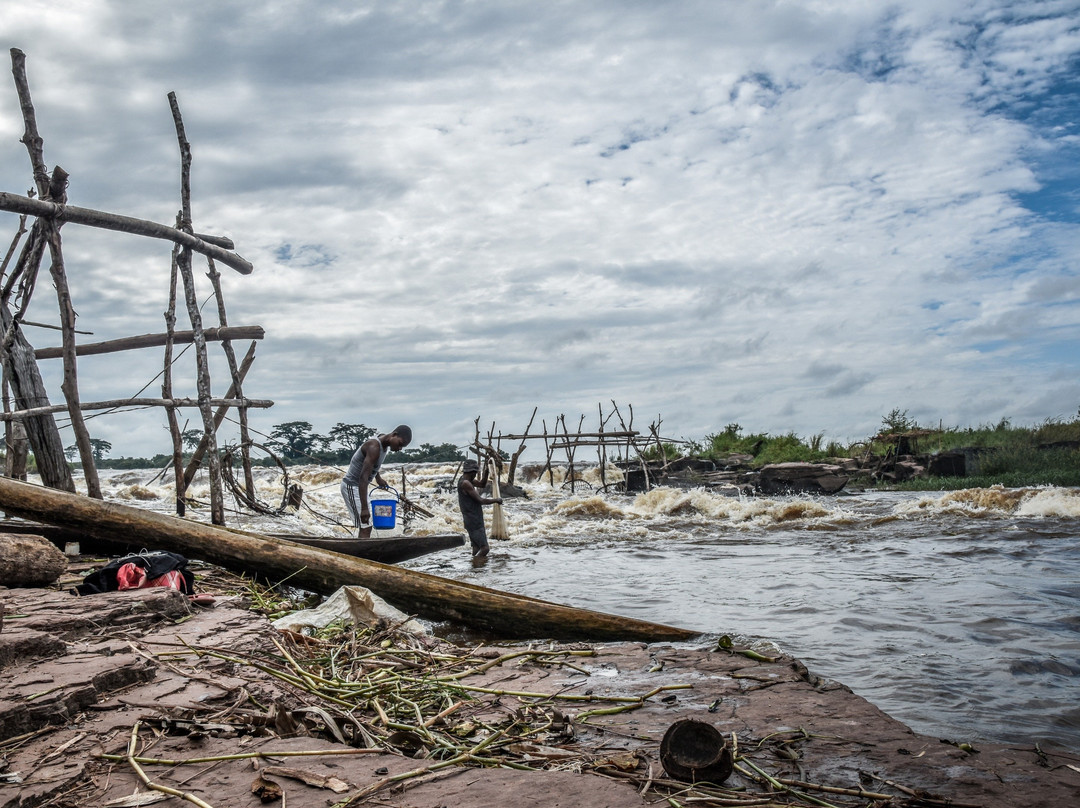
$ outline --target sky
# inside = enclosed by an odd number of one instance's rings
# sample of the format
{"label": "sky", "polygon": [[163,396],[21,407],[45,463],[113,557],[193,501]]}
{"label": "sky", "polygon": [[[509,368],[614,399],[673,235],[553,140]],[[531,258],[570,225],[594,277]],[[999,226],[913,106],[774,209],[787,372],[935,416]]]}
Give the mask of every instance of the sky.
{"label": "sky", "polygon": [[[23,52],[47,164],[70,172],[69,204],[171,224],[180,206],[180,159],[167,93],[176,92],[191,150],[194,230],[229,237],[255,270],[244,276],[220,264],[229,324],[265,327],[244,394],[276,403],[250,415],[257,439],[282,422],[307,421],[322,435],[339,423],[413,427],[415,444],[470,443],[476,422],[507,434],[553,427],[559,415],[593,430],[613,406],[642,433],[658,419],[663,437],[698,441],[736,422],[747,432],[816,435],[843,443],[874,435],[893,409],[926,426],[1026,425],[1078,415],[1080,389],[1080,2],[1005,0],[706,0],[559,2],[391,2],[24,0],[0,9],[2,43]],[[66,267],[83,342],[165,331],[171,244],[67,223],[62,231]],[[82,401],[160,395],[161,348],[79,360]],[[89,419],[90,435],[113,444],[112,456],[150,456],[171,445],[161,409]],[[15,87],[0,85],[0,191],[25,194],[32,184]],[[27,320],[57,324],[57,299],[46,281],[37,290]],[[205,326],[218,324],[204,259],[195,256]],[[194,358],[189,351],[174,369],[176,393],[195,395]],[[61,403],[59,360],[41,360],[51,398]],[[216,395],[229,385],[221,348],[210,345]],[[60,344],[59,332],[27,326],[34,347]],[[17,229],[17,215],[0,211],[4,246]],[[188,426],[201,427],[197,410],[185,410]]]}

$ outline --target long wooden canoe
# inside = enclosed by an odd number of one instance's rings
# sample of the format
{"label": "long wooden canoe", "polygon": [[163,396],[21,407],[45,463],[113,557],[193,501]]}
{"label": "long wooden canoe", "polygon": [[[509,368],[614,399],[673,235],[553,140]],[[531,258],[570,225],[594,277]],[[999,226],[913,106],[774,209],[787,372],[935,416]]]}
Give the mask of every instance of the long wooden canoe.
{"label": "long wooden canoe", "polygon": [[256,573],[322,594],[330,594],[344,585],[360,585],[368,588],[403,611],[436,621],[452,621],[505,638],[608,641],[631,640],[650,642],[688,640],[700,633],[695,631],[563,605],[369,561],[266,536],[239,533],[227,529],[0,477],[0,509],[10,515],[64,527],[76,528],[105,539],[119,535],[136,539],[148,549],[168,550],[247,574]]}
{"label": "long wooden canoe", "polygon": [[437,551],[463,546],[466,537],[462,534],[449,534],[422,536],[402,535],[383,538],[342,538],[313,536],[300,534],[275,534],[274,537],[284,539],[296,543],[386,564],[391,564],[419,557]]}
{"label": "long wooden canoe", "polygon": [[[396,563],[446,549],[463,546],[465,542],[464,534],[446,534],[423,536],[407,536],[403,535],[381,538],[370,538],[313,536],[305,534],[274,533],[268,535],[308,546],[315,547],[386,564]],[[31,533],[44,536],[62,550],[70,543],[78,543],[82,553],[117,553],[138,552],[145,544],[136,538],[113,535],[107,540],[89,534],[84,530],[19,520],[0,520],[0,533]],[[250,534],[243,531],[234,531],[261,538],[262,534]]]}

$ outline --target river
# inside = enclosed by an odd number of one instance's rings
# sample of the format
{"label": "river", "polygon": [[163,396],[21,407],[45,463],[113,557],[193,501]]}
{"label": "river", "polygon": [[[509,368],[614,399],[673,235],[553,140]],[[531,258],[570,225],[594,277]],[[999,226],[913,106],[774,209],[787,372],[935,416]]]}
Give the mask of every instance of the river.
{"label": "river", "polygon": [[[699,630],[713,637],[725,633],[762,649],[776,648],[801,659],[813,673],[839,681],[920,733],[958,742],[1024,744],[1050,741],[1080,752],[1080,491],[1071,488],[975,489],[946,493],[865,492],[828,497],[734,498],[703,489],[662,488],[637,495],[592,492],[598,478],[594,468],[572,494],[560,478],[524,481],[528,497],[506,500],[510,540],[492,542],[492,554],[484,564],[473,563],[465,547],[430,555],[402,565],[430,573],[567,604]],[[255,529],[333,534],[332,520],[347,520],[337,489],[342,471],[311,466],[289,469],[290,480],[304,487],[304,508],[283,517],[242,517],[236,523]],[[407,467],[407,495],[434,515],[408,524],[412,533],[462,532],[455,496],[450,487],[454,464],[426,464]],[[107,497],[166,512],[172,499],[171,488],[145,471],[102,472]],[[259,499],[276,506],[282,495],[280,470],[259,470],[257,484]],[[206,486],[197,480],[192,495],[207,500]],[[389,467],[383,476],[401,482],[401,468]]]}

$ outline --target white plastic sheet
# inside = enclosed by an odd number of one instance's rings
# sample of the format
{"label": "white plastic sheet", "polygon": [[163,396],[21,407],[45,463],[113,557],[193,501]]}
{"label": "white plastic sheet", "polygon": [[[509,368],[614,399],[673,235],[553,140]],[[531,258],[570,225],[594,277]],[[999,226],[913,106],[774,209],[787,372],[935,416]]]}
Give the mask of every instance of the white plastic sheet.
{"label": "white plastic sheet", "polygon": [[337,620],[344,620],[363,625],[373,625],[382,618],[413,634],[430,634],[430,629],[384,601],[365,587],[357,586],[343,586],[336,591],[319,606],[286,615],[272,622],[276,628],[302,632],[305,628],[319,629]]}

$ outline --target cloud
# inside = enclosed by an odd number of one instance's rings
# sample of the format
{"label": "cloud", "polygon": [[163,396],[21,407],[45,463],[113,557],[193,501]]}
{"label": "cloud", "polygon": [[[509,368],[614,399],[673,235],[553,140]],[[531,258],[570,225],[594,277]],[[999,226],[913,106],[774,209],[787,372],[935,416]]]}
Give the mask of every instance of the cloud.
{"label": "cloud", "polygon": [[[193,152],[192,203],[197,231],[229,235],[256,270],[249,277],[221,268],[230,323],[266,327],[247,392],[278,402],[257,423],[308,420],[323,432],[338,421],[385,426],[408,420],[422,442],[467,442],[476,416],[519,430],[532,411],[590,413],[612,398],[658,414],[677,436],[699,437],[736,420],[749,430],[864,438],[894,406],[950,423],[1074,411],[1075,388],[1055,380],[1076,376],[1076,354],[1060,349],[1077,327],[1075,256],[1080,243],[1075,187],[1080,11],[1056,2],[921,0],[888,8],[859,3],[701,2],[606,4],[430,3],[410,8],[280,0],[264,5],[56,0],[20,4],[5,15],[5,42],[24,50],[47,161],[71,171],[71,203],[171,223],[179,204],[178,149],[166,93],[175,90]],[[63,234],[79,323],[98,340],[161,329],[168,296],[169,244],[65,226]],[[17,98],[0,89],[0,190],[23,192],[30,182]],[[104,398],[129,394],[154,377],[158,354],[108,366],[86,362],[83,382]],[[116,454],[151,454],[167,446],[164,430],[113,417],[93,421]],[[30,319],[55,322],[55,302],[41,287]],[[199,266],[200,300],[210,296]]]}

